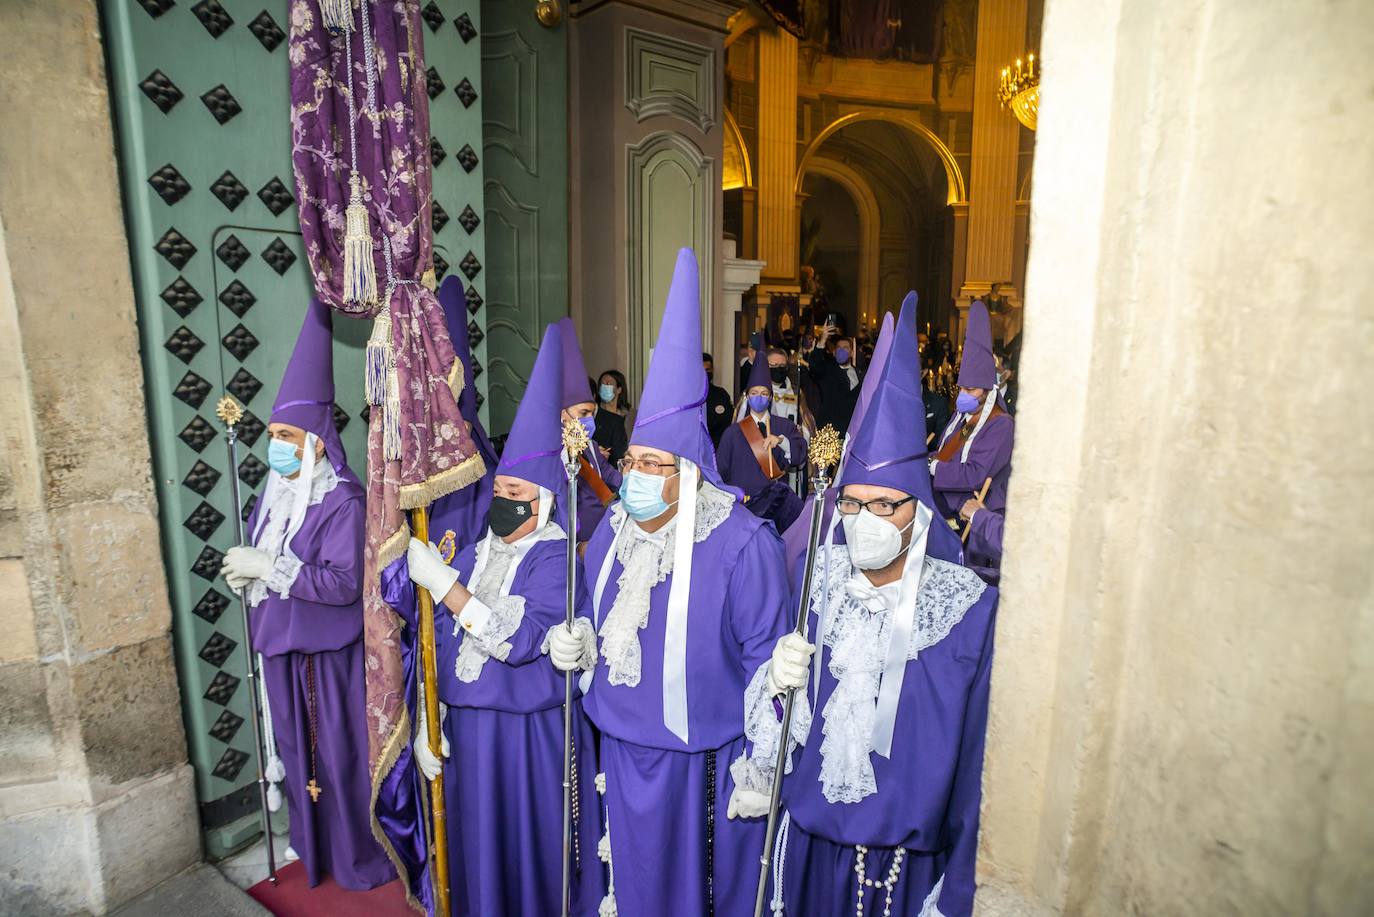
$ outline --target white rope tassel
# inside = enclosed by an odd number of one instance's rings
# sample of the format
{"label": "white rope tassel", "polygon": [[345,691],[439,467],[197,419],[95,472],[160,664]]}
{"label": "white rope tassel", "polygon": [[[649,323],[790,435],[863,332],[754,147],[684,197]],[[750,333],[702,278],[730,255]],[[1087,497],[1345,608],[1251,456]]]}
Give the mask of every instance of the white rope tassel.
{"label": "white rope tassel", "polygon": [[353,30],[352,0],[319,0],[322,23],[326,29],[332,32],[348,32]]}
{"label": "white rope tassel", "polygon": [[389,305],[381,309],[375,317],[370,336],[365,349],[365,393],[367,404],[374,406],[384,405],[387,397],[387,378],[394,365],[394,353],[392,337],[392,324]]}
{"label": "white rope tassel", "polygon": [[275,812],[280,810],[282,803],[282,795],[279,785],[286,777],[283,761],[279,756],[276,744],[270,705],[263,675],[264,669],[262,655],[258,652],[256,659],[258,674],[258,686],[261,708],[266,762],[264,776],[268,783],[267,793],[269,810]]}
{"label": "white rope tassel", "polygon": [[369,218],[362,194],[361,181],[356,171],[352,171],[350,179],[350,201],[345,211],[345,233],[343,241],[343,298],[345,302],[373,305],[378,300],[377,281],[373,255],[374,244],[370,232]]}
{"label": "white rope tassel", "polygon": [[390,356],[385,379],[385,398],[383,406],[383,445],[384,459],[388,461],[398,461],[402,458],[401,437],[399,381],[394,352]]}
{"label": "white rope tassel", "polygon": [[[614,868],[610,851],[610,828],[609,809],[607,808],[605,819],[606,832],[603,839],[606,845],[606,855],[604,859],[608,869],[608,882],[607,893],[599,903],[598,912],[598,917],[618,917],[618,908],[615,896]],[[604,773],[597,776],[598,784],[598,789],[604,796]]]}

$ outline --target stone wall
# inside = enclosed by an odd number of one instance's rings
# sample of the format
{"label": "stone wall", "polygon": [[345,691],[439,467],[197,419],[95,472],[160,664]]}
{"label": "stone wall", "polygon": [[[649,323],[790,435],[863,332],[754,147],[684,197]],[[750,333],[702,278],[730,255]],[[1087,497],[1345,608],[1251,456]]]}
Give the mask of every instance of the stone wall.
{"label": "stone wall", "polygon": [[1368,396],[1374,315],[1366,280],[1374,243],[1374,6],[1360,0],[1291,4],[1237,0],[1048,0],[1042,45],[1045,78],[1037,141],[1021,392],[985,777],[980,913],[1332,915],[1368,912],[1374,888],[1374,486],[1374,404]]}
{"label": "stone wall", "polygon": [[199,859],[199,832],[169,637],[170,619],[151,473],[137,328],[96,5],[92,0],[56,0],[40,4],[8,2],[0,10],[0,199],[0,430],[5,455],[0,471],[0,911],[16,914],[102,913]]}

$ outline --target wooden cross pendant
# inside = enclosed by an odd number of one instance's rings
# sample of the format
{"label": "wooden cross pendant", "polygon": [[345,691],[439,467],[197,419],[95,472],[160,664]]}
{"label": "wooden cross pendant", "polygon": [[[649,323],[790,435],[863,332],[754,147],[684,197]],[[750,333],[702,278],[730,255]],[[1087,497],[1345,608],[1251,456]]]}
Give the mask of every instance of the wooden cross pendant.
{"label": "wooden cross pendant", "polygon": [[311,797],[313,803],[317,803],[319,796],[322,792],[322,788],[317,783],[313,776],[307,784],[307,790]]}

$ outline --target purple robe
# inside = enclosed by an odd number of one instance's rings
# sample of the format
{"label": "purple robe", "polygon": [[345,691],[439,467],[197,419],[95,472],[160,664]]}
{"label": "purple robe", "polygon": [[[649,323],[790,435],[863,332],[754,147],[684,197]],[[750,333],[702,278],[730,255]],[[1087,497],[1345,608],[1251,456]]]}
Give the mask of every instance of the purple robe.
{"label": "purple robe", "polygon": [[[966,461],[961,461],[958,453],[948,462],[941,461],[936,466],[933,483],[937,511],[947,518],[959,520],[959,510],[967,500],[975,496],[989,477],[993,480],[983,503],[990,509],[1001,514],[1005,510],[1014,435],[1014,420],[1006,413],[989,419],[973,441]],[[1000,564],[1000,552],[994,555],[975,549],[971,543],[966,550],[966,561],[970,567],[997,568]],[[941,445],[958,429],[959,417],[941,434]],[[940,451],[937,447],[932,452],[932,458]]]}
{"label": "purple robe", "polygon": [[[588,540],[596,529],[610,505],[604,505],[590,486],[579,478],[577,498],[577,530],[579,543]],[[613,494],[617,493],[622,481],[622,477],[619,469],[602,457],[594,442],[586,454],[588,462],[598,471],[603,481]]]}
{"label": "purple robe", "polygon": [[[856,844],[870,848],[865,864],[866,878],[885,880],[896,848],[904,848],[903,863],[892,897],[894,917],[917,917],[931,895],[944,917],[967,917],[972,913],[982,766],[997,589],[988,586],[944,637],[906,662],[890,757],[869,753],[877,790],[856,802],[828,802],[820,780],[826,722],[823,712],[838,683],[830,668],[831,646],[819,646],[821,671],[818,699],[807,740],[783,786],[783,804],[790,818],[782,863],[785,912],[790,915],[849,913],[857,902]],[[866,889],[865,911],[881,914],[885,893]],[[818,628],[814,606],[808,632],[814,641]]]}
{"label": "purple robe", "polygon": [[[449,707],[443,728],[452,749],[443,771],[447,796],[451,899],[453,915],[493,915],[556,914],[560,911],[564,678],[540,653],[544,637],[565,616],[566,539],[536,541],[519,561],[507,595],[524,597],[524,614],[517,629],[503,641],[510,646],[505,659],[487,658],[475,680],[463,681],[455,674],[466,631],[455,635],[455,618],[441,602],[435,605],[436,659],[440,700]],[[572,914],[594,916],[605,887],[602,865],[597,856],[600,822],[595,780],[598,764],[595,740],[579,700],[573,710],[576,783],[575,864],[572,891]],[[386,569],[382,585],[383,598],[415,625],[415,592],[403,558]],[[474,567],[479,545],[471,544],[458,551],[452,563],[466,585]]]}
{"label": "purple robe", "polygon": [[[344,889],[370,889],[396,878],[394,868],[372,834],[362,638],[362,593],[364,493],[346,468],[337,486],[306,513],[290,548],[302,563],[285,599],[272,591],[250,614],[254,648],[264,656],[264,678],[278,751],[287,772],[284,787],[290,814],[290,839],[314,887],[328,874]],[[311,767],[310,681],[314,682],[314,763]],[[306,785],[313,775],[322,792],[313,802]],[[255,531],[261,500],[247,522],[247,532]]]}
{"label": "purple robe", "polygon": [[[663,661],[668,600],[674,573],[652,588],[647,622],[638,632],[642,656],[641,676],[637,685],[610,684],[605,659],[599,659],[584,704],[602,735],[602,767],[606,774],[605,806],[612,854],[611,875],[619,913],[631,917],[662,914],[703,915],[712,912],[719,917],[752,914],[759,855],[763,845],[764,819],[726,819],[726,808],[734,786],[729,766],[750,744],[745,740],[744,699],[746,685],[769,660],[776,640],[792,628],[780,540],[771,528],[736,502],[725,519],[693,550],[691,593],[687,617],[687,708],[689,741],[684,742],[664,725]],[[592,589],[614,539],[617,511],[606,518],[589,542],[584,560]],[[618,595],[622,563],[613,559],[596,621],[599,628]]]}
{"label": "purple robe", "polygon": [[[757,516],[773,521],[778,533],[786,532],[802,511],[802,500],[787,486],[785,477],[769,480],[760,465],[740,426],[737,422],[724,431],[717,453],[717,467],[721,477],[726,483],[743,491],[746,496],[745,506]],[[799,428],[791,421],[775,414],[768,420],[773,434],[784,437],[790,446],[786,454],[781,446],[773,447],[773,458],[779,468],[789,470],[804,466],[807,458],[806,443]],[[747,415],[743,422],[754,422],[752,415]],[[760,424],[760,434],[766,436]]]}

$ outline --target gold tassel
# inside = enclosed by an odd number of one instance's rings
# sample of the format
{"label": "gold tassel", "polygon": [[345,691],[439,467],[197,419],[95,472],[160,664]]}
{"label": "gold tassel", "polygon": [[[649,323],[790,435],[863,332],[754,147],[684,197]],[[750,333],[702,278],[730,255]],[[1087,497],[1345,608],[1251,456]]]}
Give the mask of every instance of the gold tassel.
{"label": "gold tassel", "polygon": [[361,183],[357,173],[353,172],[350,179],[351,190],[350,201],[345,212],[346,223],[343,244],[343,301],[348,303],[375,304],[378,299],[377,285],[373,251],[374,246],[370,233],[368,213],[362,196]]}
{"label": "gold tassel", "polygon": [[352,0],[319,0],[322,24],[330,32],[345,32],[353,30]]}

